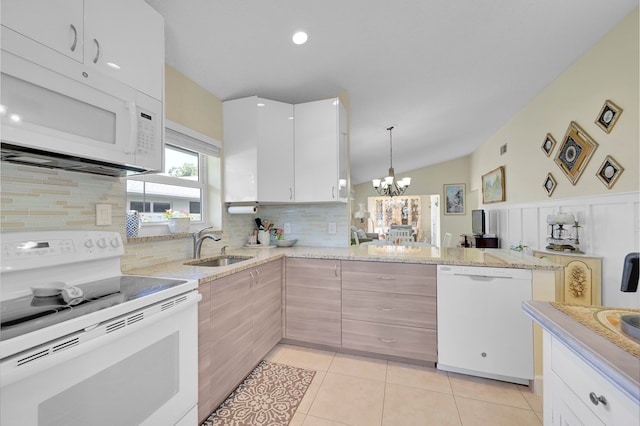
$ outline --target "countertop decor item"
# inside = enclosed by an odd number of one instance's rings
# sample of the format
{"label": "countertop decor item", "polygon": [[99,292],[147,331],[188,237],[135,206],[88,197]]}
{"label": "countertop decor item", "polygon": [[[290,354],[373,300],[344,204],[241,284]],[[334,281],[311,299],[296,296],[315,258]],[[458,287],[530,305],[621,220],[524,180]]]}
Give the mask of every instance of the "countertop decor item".
{"label": "countertop decor item", "polygon": [[126,235],[128,238],[137,237],[141,226],[141,218],[139,212],[135,210],[128,210],[126,217]]}
{"label": "countertop decor item", "polygon": [[282,239],[280,240],[275,240],[275,245],[278,247],[290,247],[296,244],[298,240],[296,239],[288,240]]}
{"label": "countertop decor item", "polygon": [[601,129],[607,133],[610,133],[613,127],[621,114],[623,110],[610,100],[606,100],[595,122]]}
{"label": "countertop decor item", "polygon": [[168,225],[170,233],[176,234],[183,233],[188,233],[190,225],[190,218],[168,218]]}
{"label": "countertop decor item", "polygon": [[388,175],[381,179],[373,179],[372,182],[373,186],[380,195],[392,197],[402,195],[408,188],[411,181],[410,176],[396,181],[392,160],[393,155],[392,152],[392,132],[394,125],[385,129],[389,131],[390,145],[390,165]]}
{"label": "countertop decor item", "polygon": [[558,151],[554,160],[573,185],[575,185],[589,162],[598,145],[576,122],[572,121],[568,128],[562,143]]}

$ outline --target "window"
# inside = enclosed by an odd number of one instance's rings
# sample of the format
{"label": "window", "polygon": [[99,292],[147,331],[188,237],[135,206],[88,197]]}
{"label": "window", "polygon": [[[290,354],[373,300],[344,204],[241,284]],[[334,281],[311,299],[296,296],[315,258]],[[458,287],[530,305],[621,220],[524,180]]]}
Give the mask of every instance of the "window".
{"label": "window", "polygon": [[208,225],[221,226],[220,171],[219,144],[213,139],[168,121],[165,133],[164,167],[161,173],[128,177],[127,184],[127,209],[140,211],[143,221],[143,229],[159,225],[154,231],[144,233],[149,235],[165,233],[166,224],[168,220],[167,210],[187,214],[199,228]]}

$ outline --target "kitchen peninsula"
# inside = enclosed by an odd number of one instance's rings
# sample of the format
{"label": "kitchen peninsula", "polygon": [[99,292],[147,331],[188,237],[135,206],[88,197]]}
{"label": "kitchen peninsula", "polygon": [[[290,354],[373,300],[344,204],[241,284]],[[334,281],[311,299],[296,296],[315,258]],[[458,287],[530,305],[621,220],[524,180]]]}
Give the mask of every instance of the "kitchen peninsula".
{"label": "kitchen peninsula", "polygon": [[[200,388],[199,411],[202,420],[238,385],[257,363],[280,341],[288,343],[434,366],[438,361],[438,334],[436,282],[436,269],[440,266],[470,267],[508,272],[518,270],[530,273],[530,288],[525,299],[555,300],[555,271],[561,267],[546,260],[508,250],[490,249],[360,245],[347,248],[302,247],[280,248],[240,248],[229,250],[226,256],[250,256],[250,258],[231,265],[217,267],[197,266],[198,260],[189,259],[125,271],[129,273],[198,280],[203,299],[199,308],[199,352]],[[542,370],[541,329],[532,331],[535,364],[530,358],[529,369],[540,377]],[[506,350],[487,342],[489,356],[480,360],[493,361]],[[503,300],[499,294],[482,294],[494,302]],[[482,318],[474,323],[482,329],[494,329],[493,325],[483,326]],[[509,328],[513,322],[505,319],[503,314],[502,325]],[[472,297],[478,302],[477,297],[462,293],[459,298]],[[480,373],[482,377],[501,378]]]}

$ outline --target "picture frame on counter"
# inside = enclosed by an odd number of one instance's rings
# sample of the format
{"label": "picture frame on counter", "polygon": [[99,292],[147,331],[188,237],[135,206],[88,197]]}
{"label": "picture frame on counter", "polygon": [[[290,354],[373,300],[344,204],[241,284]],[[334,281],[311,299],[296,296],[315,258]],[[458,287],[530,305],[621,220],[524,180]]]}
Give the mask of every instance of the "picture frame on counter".
{"label": "picture frame on counter", "polygon": [[595,122],[602,130],[609,134],[612,130],[623,110],[618,106],[610,100],[606,100]]}
{"label": "picture frame on counter", "polygon": [[624,169],[614,158],[609,155],[604,159],[596,174],[603,184],[609,189],[611,189],[619,178]]}
{"label": "picture frame on counter", "polygon": [[556,141],[550,133],[547,133],[544,141],[541,147],[543,151],[548,156],[546,157],[550,157],[553,150],[556,144]]}
{"label": "picture frame on counter", "polygon": [[576,122],[572,121],[569,126],[565,135],[562,143],[558,150],[554,161],[573,185],[577,183],[598,146],[598,143],[593,140],[590,135],[579,126]]}
{"label": "picture frame on counter", "polygon": [[443,184],[444,190],[445,203],[444,206],[444,214],[449,215],[465,215],[465,184]]}
{"label": "picture frame on counter", "polygon": [[546,178],[543,184],[543,187],[548,197],[552,197],[551,196],[555,189],[557,185],[557,183],[555,179],[551,173],[548,173]]}
{"label": "picture frame on counter", "polygon": [[482,199],[484,204],[499,202],[503,202],[506,200],[505,187],[505,179],[504,166],[501,166],[482,176]]}

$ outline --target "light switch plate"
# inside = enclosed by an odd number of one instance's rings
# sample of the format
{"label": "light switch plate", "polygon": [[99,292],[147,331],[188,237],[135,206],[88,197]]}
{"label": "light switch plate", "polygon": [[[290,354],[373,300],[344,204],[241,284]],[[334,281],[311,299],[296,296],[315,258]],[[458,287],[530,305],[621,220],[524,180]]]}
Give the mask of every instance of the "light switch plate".
{"label": "light switch plate", "polygon": [[112,224],[112,206],[109,204],[96,204],[96,226],[106,226]]}
{"label": "light switch plate", "polygon": [[331,234],[336,234],[337,230],[336,229],[336,223],[328,223],[328,233]]}

